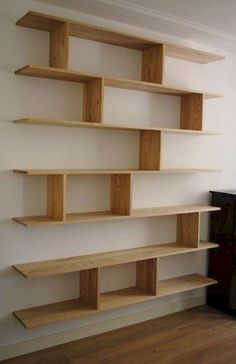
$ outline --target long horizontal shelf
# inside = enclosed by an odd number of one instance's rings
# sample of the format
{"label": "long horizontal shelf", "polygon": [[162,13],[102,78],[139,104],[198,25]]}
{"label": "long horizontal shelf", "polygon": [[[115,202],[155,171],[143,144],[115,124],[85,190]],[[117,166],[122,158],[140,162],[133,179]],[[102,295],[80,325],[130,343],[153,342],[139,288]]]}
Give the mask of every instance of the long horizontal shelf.
{"label": "long horizontal shelf", "polygon": [[191,169],[184,168],[186,169],[172,169],[150,170],[124,169],[16,169],[12,171],[19,173],[30,175],[59,175],[63,174],[70,175],[101,175],[122,174],[176,174],[181,173],[179,174],[186,173],[200,173],[221,172],[217,169],[197,169],[189,168]]}
{"label": "long horizontal shelf", "polygon": [[198,50],[164,42],[160,41],[156,41],[146,38],[118,31],[110,30],[110,29],[87,24],[76,21],[35,12],[31,10],[16,23],[18,25],[50,32],[55,28],[55,25],[66,22],[69,23],[69,34],[72,36],[123,47],[125,47],[142,51],[160,44],[164,44],[164,55],[170,57],[182,59],[188,61],[204,64],[224,59],[225,57],[211,53]]}
{"label": "long horizontal shelf", "polygon": [[189,94],[204,94],[204,98],[211,98],[220,97],[223,95],[201,91],[186,89],[181,89],[154,83],[147,82],[120,78],[110,78],[99,75],[88,74],[76,71],[71,71],[52,67],[48,67],[35,65],[27,65],[14,72],[18,75],[30,76],[35,77],[51,79],[66,81],[77,82],[81,82],[83,83],[90,80],[99,79],[104,79],[104,85],[106,86],[119,88],[161,94],[175,96],[181,96]]}
{"label": "long horizontal shelf", "polygon": [[96,123],[68,120],[52,119],[38,118],[26,118],[22,119],[18,119],[13,121],[18,124],[29,125],[55,126],[72,127],[87,128],[102,129],[113,130],[138,131],[145,130],[156,131],[160,131],[163,133],[185,134],[208,135],[220,135],[220,133],[216,132],[200,130],[176,129],[172,128],[152,127],[147,127],[138,125],[136,126],[122,125],[102,123]]}
{"label": "long horizontal shelf", "polygon": [[196,274],[160,281],[158,285],[157,296],[152,295],[147,292],[136,287],[127,288],[102,294],[100,297],[100,306],[98,310],[92,308],[78,299],[74,299],[66,301],[35,307],[14,312],[15,317],[27,328],[31,328],[68,319],[74,319],[93,314],[142,302],[148,300],[154,299],[205,287],[216,283],[215,280]]}
{"label": "long horizontal shelf", "polygon": [[66,224],[88,222],[105,221],[127,219],[141,218],[150,217],[165,216],[188,213],[217,211],[221,209],[219,207],[200,205],[188,205],[186,206],[173,206],[150,208],[145,208],[133,209],[131,215],[121,215],[115,214],[109,211],[84,212],[80,213],[70,213],[66,214],[66,219],[63,221],[59,221],[45,215],[41,216],[33,216],[17,217],[13,218],[13,220],[25,226],[30,227],[34,227],[44,225],[49,225]]}
{"label": "long horizontal shelf", "polygon": [[74,272],[87,269],[98,268],[133,262],[141,260],[168,256],[194,252],[218,247],[218,245],[214,243],[203,241],[201,241],[198,248],[194,248],[180,242],[168,243],[156,245],[135,248],[94,254],[57,259],[19,264],[13,266],[16,270],[26,278],[35,278]]}

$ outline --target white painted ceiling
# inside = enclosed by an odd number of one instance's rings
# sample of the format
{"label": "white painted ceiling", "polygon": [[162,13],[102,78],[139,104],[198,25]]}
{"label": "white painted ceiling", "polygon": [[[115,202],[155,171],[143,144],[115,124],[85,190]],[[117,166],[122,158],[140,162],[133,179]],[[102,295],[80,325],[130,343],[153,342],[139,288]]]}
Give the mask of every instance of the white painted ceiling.
{"label": "white painted ceiling", "polygon": [[198,42],[215,47],[230,51],[236,52],[236,0],[126,0],[37,0],[45,3],[66,8],[96,16],[102,17],[107,19],[114,20],[128,24],[141,27]]}

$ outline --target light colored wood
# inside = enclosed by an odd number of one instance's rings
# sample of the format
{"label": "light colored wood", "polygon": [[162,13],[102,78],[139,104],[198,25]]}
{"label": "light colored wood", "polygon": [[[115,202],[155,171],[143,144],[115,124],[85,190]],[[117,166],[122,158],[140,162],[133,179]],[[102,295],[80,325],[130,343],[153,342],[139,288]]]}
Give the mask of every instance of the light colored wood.
{"label": "light colored wood", "polygon": [[142,51],[149,48],[164,44],[165,51],[165,55],[170,57],[179,58],[184,60],[203,64],[206,63],[213,62],[224,59],[225,57],[211,53],[164,42],[156,40],[152,40],[144,37],[130,34],[105,28],[79,22],[74,20],[70,20],[53,16],[30,11],[16,23],[18,25],[51,32],[57,22],[68,22],[70,26],[70,35],[76,37],[92,40],[113,45],[135,49]]}
{"label": "light colored wood", "polygon": [[199,94],[191,94],[189,95],[185,95],[181,97],[181,102],[180,123],[180,128],[186,129],[197,130],[202,130],[202,126],[203,106],[203,95]]}
{"label": "light colored wood", "polygon": [[182,242],[164,243],[155,245],[151,245],[134,248],[86,255],[40,261],[18,264],[14,265],[13,268],[15,269],[26,278],[30,279],[79,271],[88,269],[104,267],[133,262],[146,259],[157,258],[174,255],[190,253],[214,248],[218,247],[218,244],[204,241],[201,241],[198,248],[193,248],[187,243],[183,244]]}
{"label": "light colored wood", "polygon": [[65,211],[66,189],[66,175],[64,174],[58,174],[54,175],[47,175],[47,215],[52,218],[56,220],[65,221]]}
{"label": "light colored wood", "polygon": [[99,310],[96,310],[77,299],[40,306],[21,310],[13,313],[18,320],[27,328],[31,328],[69,319],[75,319],[97,313],[146,301],[147,300],[168,296],[174,294],[201,288],[217,283],[215,280],[195,274],[185,276],[162,281],[158,284],[157,296],[152,295],[146,291],[140,289],[136,287],[132,287],[128,288],[101,294]]}
{"label": "light colored wood", "polygon": [[104,221],[139,218],[161,216],[165,216],[181,214],[185,213],[202,212],[217,211],[221,209],[219,207],[198,205],[189,205],[187,206],[174,206],[151,208],[146,208],[132,209],[131,215],[122,215],[114,214],[110,211],[83,212],[81,213],[72,213],[66,214],[66,218],[65,221],[57,221],[48,216],[43,215],[41,216],[31,216],[17,217],[13,218],[14,221],[28,227],[34,227],[43,225],[47,226],[48,225],[79,223],[89,222]]}
{"label": "light colored wood", "polygon": [[181,89],[169,86],[141,81],[118,78],[112,78],[104,77],[100,75],[90,74],[75,71],[63,70],[63,69],[41,66],[28,65],[14,72],[18,75],[30,76],[42,78],[53,79],[65,81],[78,82],[86,82],[90,80],[99,79],[104,78],[104,85],[107,86],[119,88],[132,90],[143,91],[152,93],[168,95],[175,96],[181,96],[191,94],[204,94],[204,98],[213,98],[223,96],[218,94],[188,89]]}
{"label": "light colored wood", "polygon": [[81,270],[80,273],[80,300],[86,304],[93,307],[93,308],[98,309],[99,307],[99,291],[100,279],[99,274],[100,276],[100,272],[99,268],[92,268],[94,269]]}
{"label": "light colored wood", "polygon": [[50,32],[50,46],[49,63],[50,67],[63,68],[67,69],[68,68],[68,64],[69,40],[69,23],[67,22],[59,22]]}
{"label": "light colored wood", "polygon": [[215,172],[219,172],[222,170],[214,169],[199,169],[201,168],[193,169],[188,169],[162,169],[157,171],[155,170],[150,170],[128,169],[72,169],[53,169],[55,170],[49,169],[18,169],[12,170],[16,173],[20,173],[28,175],[59,175],[63,174],[70,175],[103,175],[109,174],[107,175],[120,174],[151,174],[186,173],[202,173]]}
{"label": "light colored wood", "polygon": [[104,92],[104,80],[100,78],[88,81],[83,84],[83,119],[85,122],[102,123],[103,119],[103,114]]}
{"label": "light colored wood", "polygon": [[164,73],[164,46],[161,44],[154,47],[150,48],[147,49],[142,52],[142,80],[146,82],[149,82],[161,84],[163,83]]}
{"label": "light colored wood", "polygon": [[157,258],[152,258],[150,259],[142,260],[136,262],[136,287],[149,293],[153,295],[157,295],[158,276],[157,278],[158,263]]}
{"label": "light colored wood", "polygon": [[156,171],[161,169],[161,132],[159,131],[150,131],[146,130],[144,131],[140,131],[139,154],[139,169],[142,170],[149,170]]}
{"label": "light colored wood", "polygon": [[156,131],[160,131],[164,133],[188,134],[199,135],[221,135],[220,133],[213,131],[196,130],[180,129],[167,128],[157,127],[147,127],[139,125],[134,126],[132,125],[125,125],[101,123],[101,124],[97,123],[85,122],[69,120],[51,119],[37,118],[27,118],[23,119],[18,119],[13,121],[17,124],[28,125],[56,126],[69,127],[87,128],[102,129],[115,130],[134,131],[147,130]]}
{"label": "light colored wood", "polygon": [[194,213],[181,214],[177,215],[177,242],[180,242],[195,248],[199,248],[200,238],[200,212],[196,212]]}
{"label": "light colored wood", "polygon": [[129,215],[131,213],[132,207],[132,175],[130,174],[112,174],[111,177],[111,185],[110,200],[111,212],[115,214]]}

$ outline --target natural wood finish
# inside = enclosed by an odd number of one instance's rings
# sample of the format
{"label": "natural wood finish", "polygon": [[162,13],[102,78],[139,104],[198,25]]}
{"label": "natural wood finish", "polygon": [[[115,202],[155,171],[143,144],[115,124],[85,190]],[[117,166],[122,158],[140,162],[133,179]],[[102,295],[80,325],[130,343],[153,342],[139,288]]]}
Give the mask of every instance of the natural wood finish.
{"label": "natural wood finish", "polygon": [[68,63],[69,41],[69,23],[67,22],[59,22],[50,32],[50,46],[49,63],[50,67],[63,68],[67,69],[68,67]]}
{"label": "natural wood finish", "polygon": [[132,209],[131,215],[118,215],[114,214],[109,211],[84,212],[82,213],[72,213],[66,214],[66,218],[65,221],[57,221],[48,216],[29,216],[19,217],[13,218],[14,221],[28,227],[34,227],[44,225],[48,225],[78,223],[115,220],[139,218],[159,216],[166,216],[187,213],[217,211],[221,209],[219,207],[196,205],[190,205],[188,206],[174,206],[151,208],[146,208]]}
{"label": "natural wood finish", "polygon": [[136,174],[153,174],[180,173],[201,173],[216,172],[220,172],[220,170],[214,169],[201,169],[172,169],[150,170],[128,169],[119,169],[121,170],[115,169],[53,169],[55,170],[49,169],[16,169],[12,171],[28,175],[59,175],[63,174],[70,175],[104,175],[109,174],[111,175],[122,174],[126,175],[127,174],[131,175]]}
{"label": "natural wood finish", "polygon": [[164,73],[164,46],[161,44],[154,47],[147,49],[142,52],[142,80],[146,82],[149,82],[161,84],[163,83]]}
{"label": "natural wood finish", "polygon": [[111,212],[115,214],[129,215],[131,213],[132,207],[132,175],[130,174],[112,174],[111,177],[111,187],[110,198]]}
{"label": "natural wood finish", "polygon": [[214,243],[203,241],[201,241],[198,248],[193,248],[188,244],[180,242],[166,243],[161,244],[114,251],[71,257],[67,258],[55,259],[18,264],[12,266],[25,278],[30,279],[79,271],[88,269],[105,267],[120,264],[135,262],[141,260],[155,258],[159,258],[167,256],[190,253],[215,248],[219,246]]}
{"label": "natural wood finish", "polygon": [[99,268],[92,268],[94,269],[81,270],[80,273],[80,300],[86,304],[93,307],[93,308],[98,309],[99,307],[99,287],[100,281],[99,272],[100,274]]}
{"label": "natural wood finish", "polygon": [[58,80],[76,82],[86,82],[90,80],[99,79],[104,78],[104,85],[107,86],[119,88],[132,90],[143,91],[152,93],[168,95],[175,96],[182,96],[190,94],[204,94],[204,98],[209,98],[222,97],[219,94],[199,91],[187,89],[181,89],[158,84],[120,78],[111,78],[105,77],[105,79],[102,75],[88,74],[84,73],[75,71],[63,70],[63,69],[41,66],[28,65],[14,72],[18,75],[30,76],[35,77],[50,79],[54,79]]}
{"label": "natural wood finish", "polygon": [[197,248],[199,247],[200,239],[200,215],[199,211],[194,213],[180,214],[177,217],[177,242],[183,242],[183,243],[192,247]]}
{"label": "natural wood finish", "polygon": [[161,132],[159,131],[150,131],[146,130],[144,131],[140,131],[139,155],[139,169],[142,170],[151,170],[153,171],[162,169],[161,168]]}
{"label": "natural wood finish", "polygon": [[157,258],[152,258],[150,259],[142,260],[136,262],[136,287],[149,293],[153,295],[157,295],[158,276],[157,278],[158,263]]}
{"label": "natural wood finish", "polygon": [[164,42],[156,40],[147,39],[147,38],[105,28],[87,24],[76,21],[30,11],[16,23],[18,25],[50,32],[58,22],[68,22],[69,24],[70,35],[76,37],[92,40],[99,42],[106,43],[118,46],[125,47],[142,51],[151,47],[155,47],[161,44],[164,44],[165,55],[170,57],[179,58],[188,61],[202,63],[202,64],[216,61],[224,59],[225,57],[211,53],[198,50]]}
{"label": "natural wood finish", "polygon": [[83,119],[85,122],[102,123],[103,119],[103,113],[104,91],[104,80],[100,78],[88,81],[83,84]]}
{"label": "natural wood finish", "polygon": [[158,288],[156,296],[152,295],[146,291],[140,289],[136,287],[132,287],[128,288],[101,294],[100,299],[100,305],[99,310],[96,310],[77,299],[30,308],[14,312],[15,317],[27,328],[31,328],[69,319],[75,319],[97,313],[114,309],[157,298],[205,287],[216,283],[215,280],[195,274],[185,276],[166,280],[159,282]]}
{"label": "natural wood finish", "polygon": [[209,307],[205,305],[186,310],[125,327],[69,342],[8,360],[6,363],[13,364],[51,363],[62,364],[76,364],[80,363],[107,364],[133,363],[136,357],[139,364],[191,364],[235,364],[236,350],[235,342],[236,338],[236,331],[235,318]]}
{"label": "natural wood finish", "polygon": [[203,95],[199,94],[192,94],[188,95],[185,95],[181,97],[181,102],[180,123],[180,127],[181,129],[202,130],[202,126],[203,106]]}
{"label": "natural wood finish", "polygon": [[220,133],[213,131],[196,130],[182,129],[167,128],[157,127],[147,127],[139,125],[134,126],[102,123],[101,124],[97,123],[85,122],[70,120],[51,119],[37,118],[26,118],[22,119],[13,120],[16,124],[29,125],[56,126],[69,127],[87,128],[102,129],[115,130],[134,131],[147,130],[156,131],[160,131],[164,133],[188,134],[199,135],[220,135]]}
{"label": "natural wood finish", "polygon": [[52,218],[56,220],[64,221],[65,219],[65,202],[66,196],[65,198],[66,192],[66,175],[64,174],[57,174],[55,175],[47,175],[47,215]]}

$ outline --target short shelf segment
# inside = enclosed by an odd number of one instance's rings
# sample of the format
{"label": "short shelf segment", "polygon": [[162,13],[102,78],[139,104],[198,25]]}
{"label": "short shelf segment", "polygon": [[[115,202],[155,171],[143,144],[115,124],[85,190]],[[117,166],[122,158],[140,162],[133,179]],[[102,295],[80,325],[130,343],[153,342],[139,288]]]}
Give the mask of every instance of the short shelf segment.
{"label": "short shelf segment", "polygon": [[136,131],[146,130],[155,131],[160,131],[163,133],[183,134],[204,135],[220,135],[220,133],[212,131],[197,130],[181,129],[168,128],[156,127],[147,127],[139,125],[134,126],[130,125],[113,124],[101,123],[89,122],[70,120],[51,119],[39,118],[26,118],[22,119],[18,119],[13,121],[17,124],[28,125],[55,126],[71,127],[86,128],[92,128],[100,130],[101,129],[113,130]]}
{"label": "short shelf segment", "polygon": [[100,80],[104,79],[104,85],[106,86],[119,88],[161,94],[173,96],[198,95],[204,95],[205,98],[210,98],[221,97],[221,95],[215,93],[211,93],[187,89],[182,89],[176,88],[169,86],[141,81],[132,80],[120,78],[110,78],[99,75],[88,74],[76,71],[71,71],[58,68],[41,66],[35,65],[28,65],[14,72],[19,75],[31,76],[35,77],[51,79],[66,81],[79,82],[83,83],[94,80]]}
{"label": "short shelf segment", "polygon": [[201,241],[198,248],[193,248],[180,242],[175,242],[142,247],[107,252],[73,257],[34,262],[19,264],[13,266],[18,272],[28,279],[48,276],[74,272],[95,268],[104,267],[133,262],[157,257],[157,258],[174,255],[189,253],[218,247],[218,245],[214,243],[203,241]]}
{"label": "short shelf segment", "polygon": [[216,283],[215,280],[196,274],[160,281],[158,287],[156,297],[148,292],[136,287],[132,287],[128,288],[101,294],[99,310],[97,310],[85,303],[84,303],[77,299],[35,307],[14,312],[15,317],[27,328],[31,328],[68,319],[74,319],[121,307],[142,302],[147,300],[154,299],[205,287]]}
{"label": "short shelf segment", "polygon": [[221,209],[213,206],[195,205],[189,205],[185,206],[170,206],[166,207],[146,208],[132,209],[131,214],[127,215],[115,214],[110,211],[83,212],[81,213],[72,213],[66,214],[65,221],[59,221],[45,215],[39,216],[33,216],[17,217],[13,220],[25,226],[30,227],[34,227],[44,225],[68,224],[73,223],[93,222],[100,221],[118,220],[125,219],[129,219],[161,216],[165,216],[188,213],[217,211]]}

